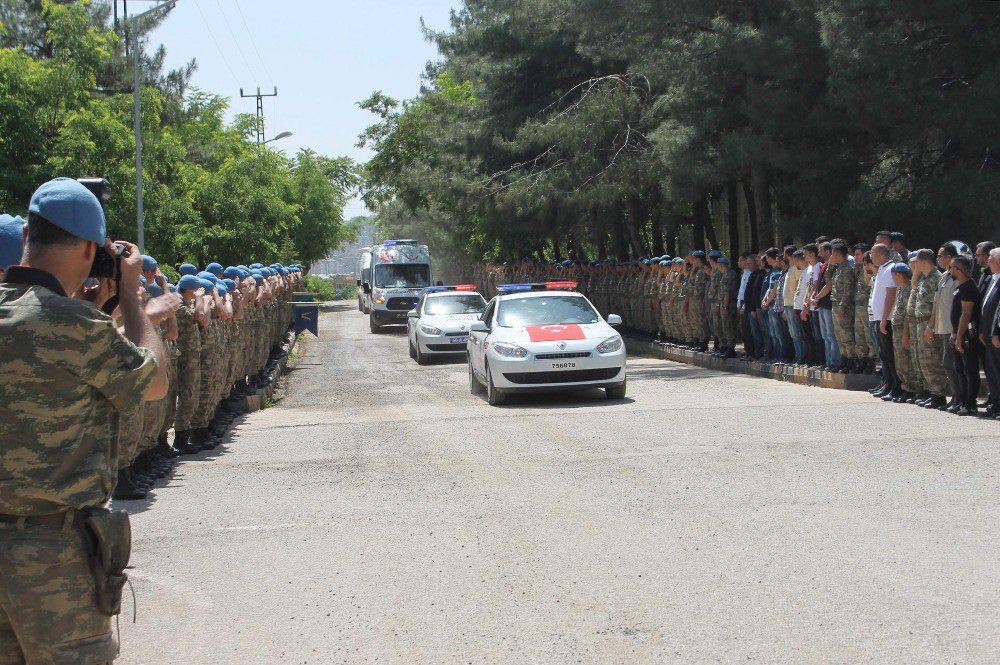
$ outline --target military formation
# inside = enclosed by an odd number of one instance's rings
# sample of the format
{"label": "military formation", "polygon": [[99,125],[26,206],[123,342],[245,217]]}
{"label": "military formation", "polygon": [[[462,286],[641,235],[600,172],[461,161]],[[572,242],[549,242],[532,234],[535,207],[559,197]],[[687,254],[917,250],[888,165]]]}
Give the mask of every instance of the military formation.
{"label": "military formation", "polygon": [[[139,291],[145,301],[173,292],[180,296],[178,307],[159,324],[158,331],[167,348],[170,391],[164,399],[148,403],[123,420],[115,499],[143,499],[155,480],[168,474],[177,455],[188,455],[216,448],[235,418],[246,410],[246,398],[273,381],[276,364],[283,351],[280,343],[291,323],[290,295],[301,287],[301,267],[254,264],[225,267],[218,263],[209,263],[203,271],[189,262],[176,267],[181,276],[175,285],[167,281],[153,256],[142,255],[143,268]],[[167,436],[173,430],[172,446]]]}
{"label": "military formation", "polygon": [[132,242],[109,240],[101,201],[82,183],[61,177],[40,186],[30,199],[28,219],[0,216],[0,443],[0,663],[107,663],[118,657],[118,644],[111,620],[119,614],[131,547],[128,513],[108,507],[111,498],[134,499],[144,497],[155,478],[168,473],[175,457],[215,448],[236,416],[247,407],[244,397],[273,382],[292,318],[288,301],[301,284],[301,267],[277,264],[176,266],[181,277],[171,284],[154,257],[142,254]]}
{"label": "military formation", "polygon": [[[630,334],[662,344],[732,358],[841,373],[880,374],[881,382],[871,393],[886,401],[915,404],[960,415],[1000,418],[1000,250],[990,241],[980,242],[974,250],[960,241],[947,242],[937,249],[908,250],[903,232],[878,231],[872,244],[821,237],[800,247],[792,245],[739,255],[736,266],[718,250],[692,250],[683,257],[662,256],[629,260],[555,261],[527,260],[470,266],[464,276],[485,294],[493,294],[499,284],[559,280],[574,281],[602,313],[618,313]],[[985,374],[989,395],[979,403],[981,373]]]}

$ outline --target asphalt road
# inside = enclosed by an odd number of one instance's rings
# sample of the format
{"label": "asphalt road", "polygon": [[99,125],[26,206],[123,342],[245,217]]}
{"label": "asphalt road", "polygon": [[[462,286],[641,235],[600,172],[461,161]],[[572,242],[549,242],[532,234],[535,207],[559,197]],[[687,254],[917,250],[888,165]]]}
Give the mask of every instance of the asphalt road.
{"label": "asphalt road", "polygon": [[866,394],[804,387],[641,358],[629,361],[629,399],[608,403],[600,391],[570,396],[533,396],[496,410],[468,392],[464,363],[419,367],[408,358],[403,333],[369,334],[366,319],[347,303],[320,320],[321,331],[290,376],[289,395],[276,406],[248,416],[224,445],[207,457],[189,458],[143,502],[132,502],[134,542],[132,575],[138,599],[138,623],[131,624],[131,600],[124,604],[121,662],[130,663],[567,663],[779,662],[784,663],[1000,663],[1000,425],[872,399]]}

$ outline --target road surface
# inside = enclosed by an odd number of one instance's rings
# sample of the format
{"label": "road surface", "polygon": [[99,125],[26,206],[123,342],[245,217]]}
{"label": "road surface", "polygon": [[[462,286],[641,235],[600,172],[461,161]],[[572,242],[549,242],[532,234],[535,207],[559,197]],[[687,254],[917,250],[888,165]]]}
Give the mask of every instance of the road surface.
{"label": "road surface", "polygon": [[980,663],[1000,661],[1000,425],[881,401],[862,393],[810,388],[637,357],[629,362],[629,400],[609,403],[600,391],[573,396],[519,397],[500,410],[469,394],[463,362],[419,367],[408,358],[404,334],[370,335],[366,319],[347,302],[320,319],[320,340],[311,340],[290,379],[289,395],[275,406],[247,417],[222,447],[186,461],[144,501],[123,503],[134,512],[133,580],[138,600],[138,623],[131,624],[131,599],[126,600],[122,623],[122,663],[520,663],[831,662]]}

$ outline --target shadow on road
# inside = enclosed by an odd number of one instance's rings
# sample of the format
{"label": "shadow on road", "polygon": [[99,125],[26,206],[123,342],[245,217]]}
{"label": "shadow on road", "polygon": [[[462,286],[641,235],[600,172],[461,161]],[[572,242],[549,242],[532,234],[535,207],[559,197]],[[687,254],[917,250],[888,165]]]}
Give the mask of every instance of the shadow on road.
{"label": "shadow on road", "polygon": [[[603,389],[590,389],[581,391],[555,392],[518,393],[508,395],[507,401],[502,408],[506,410],[531,409],[566,409],[621,406],[634,403],[636,401],[628,397],[618,400],[607,400]],[[484,397],[479,397],[485,401]]]}

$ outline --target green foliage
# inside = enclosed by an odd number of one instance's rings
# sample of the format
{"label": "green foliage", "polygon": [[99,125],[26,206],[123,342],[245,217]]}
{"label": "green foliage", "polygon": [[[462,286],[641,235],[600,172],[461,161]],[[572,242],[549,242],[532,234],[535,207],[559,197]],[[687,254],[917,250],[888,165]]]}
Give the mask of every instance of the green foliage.
{"label": "green foliage", "polygon": [[316,301],[330,301],[335,299],[335,286],[333,280],[313,275],[308,275],[305,281],[305,291],[316,294]]}
{"label": "green foliage", "polygon": [[[184,262],[237,264],[254,260],[308,263],[322,257],[357,231],[343,222],[343,207],[360,180],[352,160],[326,157],[304,150],[292,159],[253,142],[257,118],[241,114],[226,126],[227,99],[187,87],[195,65],[163,73],[163,48],[147,53],[145,36],[161,18],[142,24],[137,40],[141,50],[144,203],[146,249],[165,265]],[[0,199],[0,210],[24,215],[30,195],[40,182],[55,176],[107,176],[114,191],[108,205],[108,234],[119,239],[136,240],[136,180],[131,67],[123,52],[123,40],[107,26],[107,6],[72,0],[0,0]]]}
{"label": "green foliage", "polygon": [[[907,231],[913,245],[934,245],[944,231],[971,241],[992,235],[1000,205],[999,127],[992,120],[1000,99],[1000,16],[990,4],[937,0],[902,5],[881,0],[780,0],[766,3],[713,0],[632,0],[624,4],[589,0],[465,0],[447,32],[427,35],[437,43],[442,58],[429,66],[420,96],[401,102],[377,93],[360,105],[377,116],[359,142],[376,153],[364,169],[364,196],[384,233],[400,233],[442,244],[448,253],[480,259],[640,256],[710,244],[736,250],[829,233],[868,239],[877,227]],[[751,232],[731,229],[728,239],[712,223],[728,213],[723,192],[746,204]]]}

